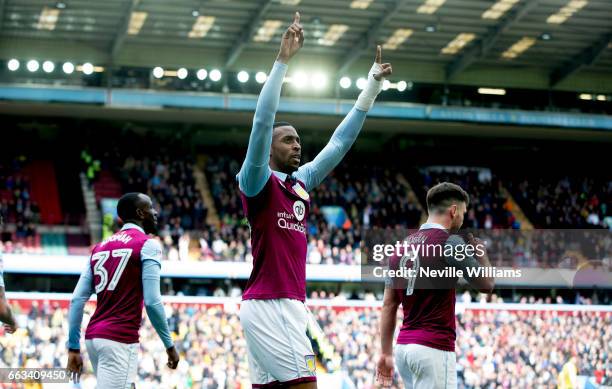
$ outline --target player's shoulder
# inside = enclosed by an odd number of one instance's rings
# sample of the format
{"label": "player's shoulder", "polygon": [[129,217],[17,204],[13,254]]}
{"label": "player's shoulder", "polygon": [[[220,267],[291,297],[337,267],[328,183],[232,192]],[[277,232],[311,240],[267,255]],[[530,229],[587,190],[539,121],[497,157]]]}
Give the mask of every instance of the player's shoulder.
{"label": "player's shoulder", "polygon": [[91,251],[91,255],[95,254],[96,252],[100,251],[101,243],[103,242],[99,242],[97,243],[92,247]]}
{"label": "player's shoulder", "polygon": [[461,236],[457,234],[448,234],[446,239],[446,243],[450,245],[456,246],[463,245],[466,243],[462,236]]}
{"label": "player's shoulder", "polygon": [[247,195],[239,186],[239,190],[242,198],[246,200],[250,204],[256,204],[269,197],[271,193],[271,189],[273,185],[277,185],[280,180],[273,172],[268,178],[265,183],[261,190],[252,196]]}
{"label": "player's shoulder", "polygon": [[143,245],[141,252],[141,261],[148,260],[153,260],[157,262],[161,263],[163,251],[161,242],[155,238],[148,238]]}
{"label": "player's shoulder", "polygon": [[419,231],[428,243],[443,243],[448,240],[450,235],[448,231],[444,229],[438,228],[427,228],[419,230]]}

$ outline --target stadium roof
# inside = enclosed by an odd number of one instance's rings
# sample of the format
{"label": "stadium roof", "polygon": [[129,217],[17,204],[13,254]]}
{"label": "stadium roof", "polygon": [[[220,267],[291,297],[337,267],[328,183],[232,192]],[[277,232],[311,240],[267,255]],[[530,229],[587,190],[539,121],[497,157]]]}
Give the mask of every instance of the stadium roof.
{"label": "stadium roof", "polygon": [[291,21],[294,10],[300,10],[306,35],[305,47],[293,67],[317,67],[331,74],[357,76],[368,69],[377,43],[384,44],[383,59],[393,62],[395,77],[416,81],[514,87],[549,88],[582,91],[612,91],[612,0],[250,0],[106,0],[102,1],[80,0],[46,1],[42,0],[0,0],[0,55],[1,59],[28,58],[92,62],[96,65],[166,66],[173,67],[267,70],[277,50],[282,31]]}

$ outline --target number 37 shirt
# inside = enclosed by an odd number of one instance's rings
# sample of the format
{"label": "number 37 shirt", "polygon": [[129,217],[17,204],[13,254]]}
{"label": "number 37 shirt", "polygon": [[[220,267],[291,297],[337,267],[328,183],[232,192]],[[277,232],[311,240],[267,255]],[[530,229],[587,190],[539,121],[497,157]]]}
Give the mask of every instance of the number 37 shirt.
{"label": "number 37 shirt", "polygon": [[93,277],[93,287],[97,295],[97,307],[88,325],[84,339],[102,338],[128,344],[139,342],[139,330],[144,302],[142,275],[142,263],[143,259],[154,260],[161,263],[162,252],[160,242],[150,238],[137,226],[127,223],[123,229],[95,246],[92,252],[89,264]]}

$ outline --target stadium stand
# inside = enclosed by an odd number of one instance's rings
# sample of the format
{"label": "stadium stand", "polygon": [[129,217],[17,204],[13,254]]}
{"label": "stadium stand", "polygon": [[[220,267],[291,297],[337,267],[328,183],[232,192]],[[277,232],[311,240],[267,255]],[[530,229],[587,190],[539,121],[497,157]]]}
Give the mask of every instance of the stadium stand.
{"label": "stadium stand", "polygon": [[612,203],[612,181],[596,177],[567,176],[557,179],[550,177],[532,177],[519,181],[508,180],[506,185],[520,203],[536,226],[540,228],[612,228],[612,214],[609,208]]}
{"label": "stadium stand", "polygon": [[[521,304],[459,302],[457,310],[457,354],[459,387],[555,387],[559,371],[570,355],[577,355],[579,376],[596,384],[612,385],[612,369],[609,365],[610,347],[612,343],[612,312],[609,306],[546,304],[533,298]],[[204,303],[178,297],[172,299],[167,308],[170,325],[176,344],[184,358],[176,372],[168,371],[164,365],[164,349],[147,319],[142,329],[138,388],[249,388],[245,346],[237,313],[236,299],[209,299]],[[340,357],[337,369],[348,381],[346,386],[358,389],[373,389],[375,365],[379,344],[375,336],[380,311],[376,302],[356,301],[352,304],[313,299],[310,303],[315,319],[327,335],[336,355]],[[30,299],[25,294],[13,301],[20,329],[15,336],[0,338],[4,350],[0,355],[0,366],[61,367],[64,362],[66,350],[62,347],[67,337],[67,301],[54,295]],[[86,361],[86,374],[83,380],[83,389],[93,388],[90,366]],[[320,378],[331,372],[330,366],[320,365]],[[89,305],[85,322],[92,312]]]}
{"label": "stadium stand", "polygon": [[[389,167],[376,167],[371,165],[358,163],[359,159],[355,158],[342,162],[324,182],[311,193],[311,212],[309,222],[309,247],[308,262],[315,264],[357,264],[356,254],[359,249],[362,227],[393,227],[400,226],[413,228],[417,226],[422,216],[421,209],[409,200],[407,190],[396,178],[398,171]],[[237,185],[234,178],[240,168],[239,159],[226,156],[211,156],[208,160],[206,167],[213,197],[221,219],[221,232],[214,235],[213,242],[218,248],[212,250],[217,258],[220,252],[228,250],[230,260],[243,260],[249,256],[248,230],[244,218]],[[342,208],[330,209],[335,216],[324,217],[325,208],[330,206]],[[218,241],[217,237],[228,243],[224,245]],[[231,251],[239,251],[238,257]]]}
{"label": "stadium stand", "polygon": [[438,183],[446,181],[455,183],[464,188],[469,188],[470,206],[464,222],[464,227],[476,229],[511,228],[520,228],[512,212],[508,198],[504,196],[502,189],[503,181],[492,173],[490,169],[481,168],[442,166],[420,168],[422,184],[417,186],[420,190],[420,199],[424,204],[427,190]]}

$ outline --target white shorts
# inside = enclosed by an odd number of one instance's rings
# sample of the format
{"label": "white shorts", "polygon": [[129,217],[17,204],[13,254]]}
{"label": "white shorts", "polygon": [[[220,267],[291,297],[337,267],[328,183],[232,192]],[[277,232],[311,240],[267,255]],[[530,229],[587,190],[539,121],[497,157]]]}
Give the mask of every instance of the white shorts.
{"label": "white shorts", "polygon": [[281,383],[288,384],[293,384],[316,381],[315,366],[315,357],[310,340],[306,333],[309,314],[303,302],[291,299],[276,299],[272,300],[248,300],[242,301],[240,312],[240,318],[247,345],[250,375],[253,388],[263,388]]}
{"label": "white shorts", "polygon": [[395,359],[398,370],[404,383],[406,389],[457,389],[456,356],[455,352],[444,351],[417,344],[402,344],[396,346]]}
{"label": "white shorts", "polygon": [[122,343],[107,339],[99,338],[95,338],[86,340],[86,347],[97,381],[96,389],[130,389],[135,382],[137,374],[139,343],[128,344]]}

